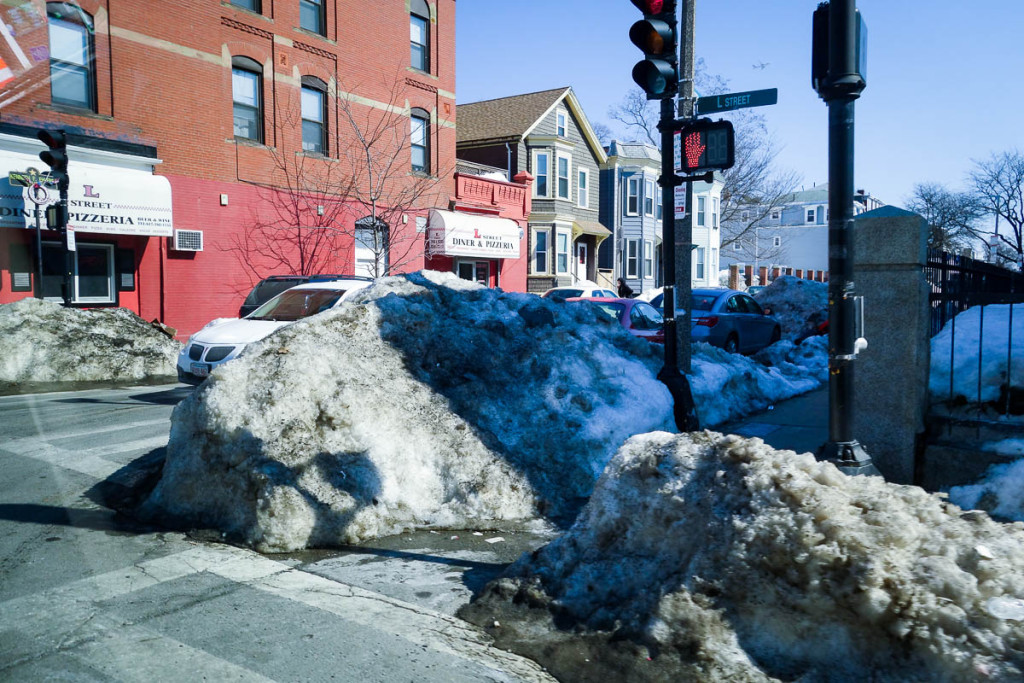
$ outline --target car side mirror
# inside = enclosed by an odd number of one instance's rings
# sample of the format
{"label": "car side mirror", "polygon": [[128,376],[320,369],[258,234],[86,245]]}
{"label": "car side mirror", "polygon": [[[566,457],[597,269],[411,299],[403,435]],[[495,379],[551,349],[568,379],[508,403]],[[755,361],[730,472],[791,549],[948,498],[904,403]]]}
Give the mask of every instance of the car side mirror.
{"label": "car side mirror", "polygon": [[772,315],[773,312],[771,307],[769,306],[764,306],[762,310],[763,310],[764,315]]}

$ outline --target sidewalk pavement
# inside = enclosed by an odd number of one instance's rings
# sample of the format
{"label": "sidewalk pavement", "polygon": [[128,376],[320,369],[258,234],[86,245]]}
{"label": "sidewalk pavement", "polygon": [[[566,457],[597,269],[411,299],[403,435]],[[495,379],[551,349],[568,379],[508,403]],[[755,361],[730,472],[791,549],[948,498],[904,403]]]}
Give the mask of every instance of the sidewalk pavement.
{"label": "sidewalk pavement", "polygon": [[827,442],[829,434],[829,394],[827,385],[818,389],[781,402],[760,413],[714,427],[714,431],[761,438],[765,443],[777,449],[788,449],[799,453],[806,452],[816,453],[820,447]]}

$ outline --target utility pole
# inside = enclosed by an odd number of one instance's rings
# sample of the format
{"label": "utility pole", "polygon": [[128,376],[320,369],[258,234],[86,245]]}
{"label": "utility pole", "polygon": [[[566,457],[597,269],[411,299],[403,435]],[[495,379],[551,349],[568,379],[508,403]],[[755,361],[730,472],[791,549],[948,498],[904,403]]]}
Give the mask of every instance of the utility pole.
{"label": "utility pole", "polygon": [[880,474],[854,435],[853,373],[855,356],[868,344],[863,338],[863,297],[854,296],[853,211],[854,181],[854,103],[865,87],[866,29],[853,0],[833,0],[819,4],[813,18],[812,85],[828,106],[829,134],[829,382],[829,440],[822,448],[822,455],[848,474]]}

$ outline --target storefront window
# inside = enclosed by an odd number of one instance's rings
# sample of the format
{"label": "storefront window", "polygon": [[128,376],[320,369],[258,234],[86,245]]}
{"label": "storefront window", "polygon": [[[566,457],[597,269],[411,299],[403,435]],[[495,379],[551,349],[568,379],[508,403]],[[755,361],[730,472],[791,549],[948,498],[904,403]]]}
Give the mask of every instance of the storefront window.
{"label": "storefront window", "polygon": [[[116,288],[114,262],[114,246],[110,245],[78,243],[77,249],[73,254],[74,258],[72,286],[72,301],[76,303],[116,303]],[[64,250],[62,244],[52,243],[43,243],[43,294],[46,299],[61,300],[64,269]]]}

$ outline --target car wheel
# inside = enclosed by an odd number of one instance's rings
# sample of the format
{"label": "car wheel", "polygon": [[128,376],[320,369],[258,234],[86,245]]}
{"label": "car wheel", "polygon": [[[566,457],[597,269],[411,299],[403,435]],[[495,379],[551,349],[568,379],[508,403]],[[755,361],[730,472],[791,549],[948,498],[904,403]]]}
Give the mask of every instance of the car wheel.
{"label": "car wheel", "polygon": [[726,352],[733,353],[738,353],[739,349],[738,338],[735,334],[731,334],[727,339],[723,347]]}
{"label": "car wheel", "polygon": [[773,331],[770,340],[769,344],[773,344],[781,340],[781,331],[780,327],[776,326]]}

